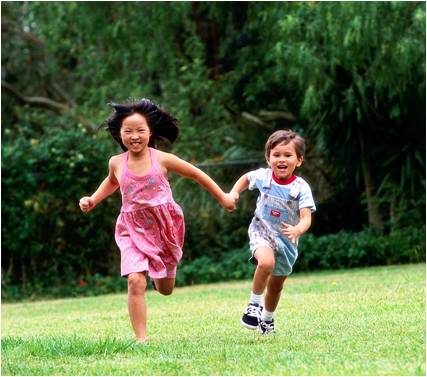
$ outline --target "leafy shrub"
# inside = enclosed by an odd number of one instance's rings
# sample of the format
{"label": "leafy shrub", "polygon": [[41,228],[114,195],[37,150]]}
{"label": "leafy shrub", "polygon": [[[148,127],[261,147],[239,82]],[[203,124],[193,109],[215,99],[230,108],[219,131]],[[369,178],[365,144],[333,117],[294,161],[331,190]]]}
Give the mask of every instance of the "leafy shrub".
{"label": "leafy shrub", "polygon": [[39,291],[43,288],[72,284],[81,275],[91,275],[96,272],[106,275],[117,269],[119,256],[112,237],[115,219],[119,210],[119,197],[115,195],[107,199],[97,210],[85,215],[79,210],[78,201],[81,196],[94,190],[100,182],[100,178],[107,175],[107,156],[112,154],[111,144],[105,141],[102,134],[88,135],[83,128],[65,130],[59,127],[47,129],[45,134],[36,138],[30,131],[25,129],[14,138],[8,138],[2,145],[2,294],[10,286],[20,285],[23,292],[30,295],[33,290]]}
{"label": "leafy shrub", "polygon": [[248,248],[245,247],[240,249],[236,249],[229,252],[220,254],[220,260],[213,260],[212,258],[205,256],[200,257],[191,262],[185,263],[178,267],[177,278],[177,286],[206,283],[211,283],[221,281],[227,281],[245,279],[251,278],[254,270],[254,266],[248,262],[249,255]]}
{"label": "leafy shrub", "polygon": [[367,266],[425,262],[425,225],[418,228],[414,227],[407,227],[392,231],[388,234],[380,234],[367,230],[356,233],[342,231],[336,234],[327,235],[315,237],[311,234],[307,234],[302,237],[299,247],[300,251],[300,256],[296,267],[296,271],[308,271],[320,269],[334,269]]}
{"label": "leafy shrub", "polygon": [[[417,228],[409,227],[395,231],[387,235],[380,234],[366,230],[358,233],[342,232],[330,235],[316,237],[310,234],[303,236],[299,245],[300,253],[294,271],[309,271],[325,269],[336,269],[369,266],[425,262],[425,226]],[[210,253],[189,261],[183,261],[178,268],[176,284],[179,286],[246,279],[252,279],[256,267],[247,261],[250,255],[248,245],[226,252],[218,253],[214,256]],[[94,295],[126,291],[126,279],[121,278],[116,272],[111,276],[97,274],[82,275],[72,280],[70,284],[59,283],[53,277],[51,285],[47,284],[49,280],[28,283],[23,287],[19,285],[10,284],[9,274],[3,274],[2,281],[2,297],[8,300],[15,300],[23,297],[36,296],[54,297],[69,296]]]}
{"label": "leafy shrub", "polygon": [[[425,262],[425,226],[417,227],[408,227],[394,231],[386,235],[367,230],[356,233],[344,231],[334,234],[316,237],[309,233],[302,237],[299,246],[300,255],[295,265],[294,271],[311,271],[315,270],[351,268],[367,266],[384,265]],[[177,285],[195,284],[252,278],[255,267],[248,262],[249,254],[248,245],[244,247],[220,254],[215,258],[204,256],[183,264],[178,268]]]}

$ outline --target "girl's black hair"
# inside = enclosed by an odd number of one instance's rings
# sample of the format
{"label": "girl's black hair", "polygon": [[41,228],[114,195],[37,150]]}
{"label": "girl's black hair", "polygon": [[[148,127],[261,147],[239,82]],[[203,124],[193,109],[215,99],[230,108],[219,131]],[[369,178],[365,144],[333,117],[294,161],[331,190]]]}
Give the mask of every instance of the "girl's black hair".
{"label": "girl's black hair", "polygon": [[143,116],[146,120],[149,128],[152,134],[150,138],[148,146],[155,148],[157,139],[167,139],[171,144],[175,141],[178,135],[179,131],[177,124],[177,119],[175,118],[157,104],[148,99],[144,98],[140,100],[129,100],[128,102],[119,104],[117,103],[110,103],[114,110],[114,111],[106,121],[107,129],[115,140],[116,140],[125,152],[128,149],[124,146],[120,137],[120,130],[124,119],[132,114],[137,113]]}

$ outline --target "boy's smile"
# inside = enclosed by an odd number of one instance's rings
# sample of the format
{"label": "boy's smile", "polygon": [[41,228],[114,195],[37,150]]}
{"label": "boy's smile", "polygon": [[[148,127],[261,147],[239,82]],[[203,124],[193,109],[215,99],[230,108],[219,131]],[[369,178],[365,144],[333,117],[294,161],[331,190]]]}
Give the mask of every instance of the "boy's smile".
{"label": "boy's smile", "polygon": [[271,149],[270,154],[268,159],[268,163],[276,177],[282,180],[286,180],[292,177],[296,168],[301,166],[303,161],[303,157],[298,157],[296,151],[295,146],[293,141],[286,144],[282,143],[277,145]]}

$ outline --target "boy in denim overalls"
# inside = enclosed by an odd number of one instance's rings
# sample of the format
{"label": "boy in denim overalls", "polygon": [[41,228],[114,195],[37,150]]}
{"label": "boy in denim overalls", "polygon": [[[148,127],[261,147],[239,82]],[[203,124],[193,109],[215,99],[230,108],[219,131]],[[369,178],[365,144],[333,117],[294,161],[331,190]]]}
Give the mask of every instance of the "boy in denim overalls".
{"label": "boy in denim overalls", "polygon": [[265,147],[265,155],[269,168],[263,168],[244,174],[235,184],[231,191],[237,201],[240,193],[248,188],[252,190],[256,188],[261,192],[258,197],[256,209],[248,231],[250,240],[251,262],[257,265],[253,279],[252,290],[249,303],[241,319],[241,324],[250,329],[256,329],[264,335],[274,332],[274,313],[279,301],[284,282],[291,272],[298,255],[297,246],[299,237],[307,231],[311,224],[311,215],[316,209],[310,188],[307,182],[294,174],[295,169],[302,165],[305,149],[305,140],[293,131],[281,130],[270,135]]}

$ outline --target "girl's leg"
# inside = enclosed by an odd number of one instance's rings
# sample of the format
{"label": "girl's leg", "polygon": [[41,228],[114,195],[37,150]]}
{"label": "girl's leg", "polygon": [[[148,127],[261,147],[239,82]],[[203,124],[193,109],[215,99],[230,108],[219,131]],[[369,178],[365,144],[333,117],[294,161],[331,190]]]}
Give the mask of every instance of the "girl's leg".
{"label": "girl's leg", "polygon": [[139,272],[128,274],[128,307],[131,323],[135,333],[137,341],[144,342],[147,340],[146,324],[147,310],[145,300],[146,280],[145,273]]}
{"label": "girl's leg", "polygon": [[266,311],[273,312],[276,310],[280,298],[284,283],[287,277],[285,276],[272,276],[268,280],[267,286],[267,290],[265,296],[265,304],[264,306]]}
{"label": "girl's leg", "polygon": [[153,279],[156,287],[156,290],[163,295],[170,295],[173,291],[175,284],[175,278],[162,278],[160,279]]}
{"label": "girl's leg", "polygon": [[275,262],[274,253],[272,249],[266,246],[262,246],[255,251],[254,255],[257,260],[257,267],[255,271],[253,280],[252,289],[252,293],[259,295],[263,293],[267,285],[268,279],[274,268]]}

